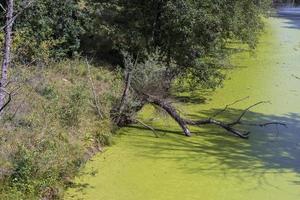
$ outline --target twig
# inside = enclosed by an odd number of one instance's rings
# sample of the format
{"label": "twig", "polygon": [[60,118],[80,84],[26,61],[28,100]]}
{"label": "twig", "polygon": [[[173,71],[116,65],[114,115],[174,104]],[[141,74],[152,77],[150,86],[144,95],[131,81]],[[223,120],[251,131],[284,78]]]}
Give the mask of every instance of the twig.
{"label": "twig", "polygon": [[[14,15],[8,23],[0,28],[2,30],[6,29],[5,28],[13,23],[14,23],[14,22],[19,15],[20,15],[28,8],[34,3],[34,1],[30,1],[29,4],[28,2],[26,6],[25,4],[25,6],[21,11]],[[3,9],[6,11],[4,8]],[[1,6],[2,8],[2,5]]]}
{"label": "twig", "polygon": [[24,103],[28,96],[31,95],[31,94],[33,90],[32,88],[30,91],[29,89],[29,92],[24,96],[26,97],[23,97],[21,101],[17,107],[16,108],[11,117],[12,118],[14,118],[16,115],[18,111]]}
{"label": "twig", "polygon": [[286,128],[288,127],[287,124],[280,122],[267,122],[265,123],[258,124],[254,123],[241,123],[242,125],[249,126],[253,126],[266,127],[272,125],[278,125],[282,126]]}
{"label": "twig", "polygon": [[232,103],[225,106],[225,108],[218,112],[213,115],[212,118],[215,118],[216,117],[227,110],[229,107],[234,105],[245,100],[250,98],[250,96],[248,96],[237,100]]}
{"label": "twig", "polygon": [[6,11],[6,10],[0,2],[0,6],[5,13]]}
{"label": "twig", "polygon": [[245,115],[250,109],[255,107],[261,104],[269,103],[271,103],[266,101],[263,101],[256,103],[252,105],[245,109],[242,113],[237,119],[237,120],[227,125],[233,126],[234,125],[240,124],[242,119]]}
{"label": "twig", "polygon": [[145,127],[151,130],[157,138],[159,137],[155,129],[152,127],[148,125],[142,121],[137,119],[134,120],[139,123]]}

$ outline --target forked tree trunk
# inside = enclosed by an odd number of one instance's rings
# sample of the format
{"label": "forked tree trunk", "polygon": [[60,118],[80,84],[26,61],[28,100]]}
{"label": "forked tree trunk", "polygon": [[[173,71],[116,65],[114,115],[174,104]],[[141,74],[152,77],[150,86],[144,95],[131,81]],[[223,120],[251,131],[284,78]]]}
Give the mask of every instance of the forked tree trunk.
{"label": "forked tree trunk", "polygon": [[12,29],[14,21],[13,15],[14,9],[13,0],[6,0],[7,7],[6,14],[5,34],[4,42],[3,55],[2,67],[1,71],[2,71],[0,83],[1,84],[0,93],[0,108],[2,108],[5,104],[5,98],[7,93],[5,92],[5,88],[7,83],[8,77],[8,70],[11,60],[11,55],[12,35]]}

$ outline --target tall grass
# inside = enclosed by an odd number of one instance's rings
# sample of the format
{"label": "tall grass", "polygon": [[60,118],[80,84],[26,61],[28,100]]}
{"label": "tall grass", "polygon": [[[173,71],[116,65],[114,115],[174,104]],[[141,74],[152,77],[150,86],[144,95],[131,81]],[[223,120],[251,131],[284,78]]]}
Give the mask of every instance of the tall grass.
{"label": "tall grass", "polygon": [[[17,66],[11,71],[12,83],[8,89],[16,91],[12,100],[1,119],[0,134],[0,199],[60,199],[63,195],[63,189],[70,184],[72,179],[89,157],[104,146],[112,144],[112,125],[109,118],[109,112],[120,91],[121,82],[118,73],[94,66],[90,68],[91,74],[88,73],[86,62],[79,60],[66,60],[43,67]],[[101,111],[104,117],[100,120],[95,109],[92,92],[98,95]],[[89,79],[93,78],[94,86],[93,91]]]}

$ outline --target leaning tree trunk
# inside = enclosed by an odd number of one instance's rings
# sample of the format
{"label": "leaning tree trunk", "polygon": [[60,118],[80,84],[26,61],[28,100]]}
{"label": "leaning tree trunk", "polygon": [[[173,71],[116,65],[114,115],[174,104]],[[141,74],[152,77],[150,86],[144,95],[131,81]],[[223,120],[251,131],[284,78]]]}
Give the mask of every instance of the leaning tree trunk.
{"label": "leaning tree trunk", "polygon": [[6,0],[7,7],[6,16],[5,32],[4,45],[3,52],[2,71],[0,83],[1,84],[0,87],[1,87],[0,92],[0,108],[4,107],[5,101],[6,94],[5,89],[7,83],[8,75],[8,69],[10,64],[11,58],[11,54],[12,34],[12,29],[14,21],[13,15],[14,9],[13,10],[14,5],[13,4],[13,0]]}
{"label": "leaning tree trunk", "polygon": [[185,120],[180,116],[174,107],[173,107],[168,103],[156,98],[151,98],[149,97],[147,98],[148,102],[149,102],[160,107],[168,113],[179,125],[182,129],[185,135],[187,136],[191,136],[191,133],[187,126],[187,124]]}
{"label": "leaning tree trunk", "polygon": [[117,110],[118,114],[117,116],[118,116],[116,120],[116,124],[119,126],[121,126],[125,123],[126,124],[124,118],[123,113],[126,102],[129,92],[130,88],[131,76],[131,69],[127,69],[126,71],[125,80],[125,85],[121,99],[119,106]]}

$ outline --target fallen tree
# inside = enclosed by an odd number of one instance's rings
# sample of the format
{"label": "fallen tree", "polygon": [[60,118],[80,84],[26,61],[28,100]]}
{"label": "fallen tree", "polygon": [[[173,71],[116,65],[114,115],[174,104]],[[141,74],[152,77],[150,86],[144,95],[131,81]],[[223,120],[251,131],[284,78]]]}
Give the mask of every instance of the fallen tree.
{"label": "fallen tree", "polygon": [[227,111],[231,106],[248,98],[239,99],[232,103],[225,106],[225,108],[215,114],[211,117],[204,119],[191,120],[183,117],[173,105],[169,101],[165,95],[170,93],[166,89],[166,82],[164,78],[165,74],[165,68],[161,67],[161,63],[155,59],[150,59],[142,63],[133,62],[132,58],[126,56],[125,58],[126,72],[124,80],[124,91],[117,109],[113,110],[112,115],[114,122],[121,127],[133,123],[139,123],[155,132],[155,129],[136,118],[136,114],[147,104],[151,104],[163,110],[173,119],[174,119],[181,128],[185,136],[192,136],[189,126],[195,126],[200,127],[206,125],[214,125],[223,129],[235,136],[245,139],[249,138],[250,131],[244,131],[237,128],[238,125],[266,127],[272,125],[278,125],[286,127],[286,124],[278,122],[249,123],[242,120],[248,112],[253,108],[262,104],[269,103],[265,101],[258,102],[244,109],[237,117],[237,118],[230,122],[226,122],[216,119],[217,116]]}
{"label": "fallen tree", "polygon": [[[215,125],[224,129],[230,133],[241,138],[246,139],[249,137],[250,132],[244,132],[234,127],[240,125],[258,126],[263,127],[271,125],[277,125],[286,126],[286,124],[279,122],[267,122],[259,124],[254,124],[244,123],[242,119],[249,110],[254,107],[261,104],[266,103],[264,102],[259,102],[250,106],[243,111],[238,117],[237,119],[231,122],[227,123],[216,119],[211,117],[211,118],[196,120],[192,120],[183,118],[171,104],[163,100],[152,97],[148,95],[145,95],[146,100],[150,103],[160,107],[166,111],[179,125],[182,129],[185,135],[187,136],[191,136],[191,133],[188,127],[188,125],[193,126],[201,126],[211,124]],[[224,112],[227,110],[225,109],[222,111]]]}

